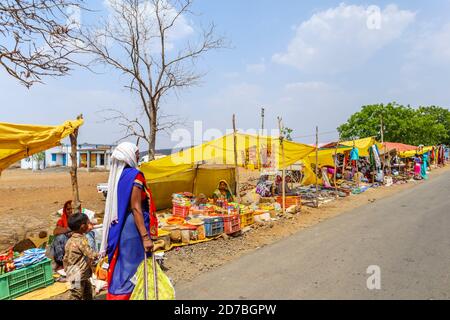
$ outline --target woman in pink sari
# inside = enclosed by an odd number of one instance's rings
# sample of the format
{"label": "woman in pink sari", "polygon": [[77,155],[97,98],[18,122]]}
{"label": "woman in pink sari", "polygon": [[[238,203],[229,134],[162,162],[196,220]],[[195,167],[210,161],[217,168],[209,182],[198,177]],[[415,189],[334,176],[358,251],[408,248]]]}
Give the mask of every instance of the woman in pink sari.
{"label": "woman in pink sari", "polygon": [[417,153],[414,158],[414,175],[415,179],[421,179],[421,159]]}

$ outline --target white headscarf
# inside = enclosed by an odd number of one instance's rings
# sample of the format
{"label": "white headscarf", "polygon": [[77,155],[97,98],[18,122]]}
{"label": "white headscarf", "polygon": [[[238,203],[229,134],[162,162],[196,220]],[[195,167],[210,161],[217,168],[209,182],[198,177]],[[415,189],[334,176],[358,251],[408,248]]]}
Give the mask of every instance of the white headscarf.
{"label": "white headscarf", "polygon": [[118,183],[124,169],[127,165],[134,168],[138,167],[138,160],[136,157],[136,153],[139,149],[136,145],[128,142],[123,142],[114,151],[111,158],[111,165],[108,183],[108,191],[105,208],[105,212],[103,224],[103,234],[100,252],[103,256],[106,253],[109,230],[112,224],[118,222]]}

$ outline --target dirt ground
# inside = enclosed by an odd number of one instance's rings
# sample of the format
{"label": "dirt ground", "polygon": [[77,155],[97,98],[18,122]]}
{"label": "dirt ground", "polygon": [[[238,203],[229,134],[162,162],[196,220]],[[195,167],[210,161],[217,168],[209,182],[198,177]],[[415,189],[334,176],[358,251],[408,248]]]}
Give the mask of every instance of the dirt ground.
{"label": "dirt ground", "polygon": [[[4,250],[34,233],[43,230],[52,230],[58,218],[56,212],[63,207],[65,201],[72,199],[71,178],[68,170],[62,169],[49,169],[39,172],[33,172],[29,170],[13,169],[4,171],[0,178],[0,251]],[[104,211],[105,204],[103,195],[96,192],[96,184],[108,181],[108,172],[80,172],[78,175],[80,195],[83,207],[99,213]]]}
{"label": "dirt ground", "polygon": [[[249,231],[238,237],[229,237],[201,244],[185,247],[166,253],[164,266],[168,268],[167,273],[175,284],[181,281],[190,281],[203,272],[207,272],[252,251],[277,241],[301,230],[343,213],[413,187],[424,182],[417,181],[404,184],[370,189],[364,193],[340,199],[325,204],[318,208],[303,207],[302,212],[296,215],[287,215],[273,222],[252,226]],[[61,208],[64,202],[71,197],[70,175],[67,171],[57,170],[41,172],[34,172],[15,169],[4,171],[0,179],[0,250],[4,250],[18,241],[23,239],[30,233],[42,230],[51,230],[57,219],[56,211]],[[89,173],[85,172],[79,172],[80,194],[84,207],[99,213],[103,212],[105,203],[102,194],[98,194],[96,190],[97,183],[107,182],[108,173],[102,172]],[[444,170],[450,170],[450,165],[444,168],[434,169],[430,175],[430,180]],[[55,299],[65,299],[64,295]]]}

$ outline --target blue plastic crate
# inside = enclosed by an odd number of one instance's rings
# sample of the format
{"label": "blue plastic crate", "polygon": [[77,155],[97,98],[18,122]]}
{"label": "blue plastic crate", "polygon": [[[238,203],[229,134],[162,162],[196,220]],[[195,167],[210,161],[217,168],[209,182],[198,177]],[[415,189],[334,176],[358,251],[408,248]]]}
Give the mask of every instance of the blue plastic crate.
{"label": "blue plastic crate", "polygon": [[212,217],[204,219],[205,233],[207,237],[214,237],[219,235],[223,233],[224,231],[224,227],[223,218],[221,217]]}

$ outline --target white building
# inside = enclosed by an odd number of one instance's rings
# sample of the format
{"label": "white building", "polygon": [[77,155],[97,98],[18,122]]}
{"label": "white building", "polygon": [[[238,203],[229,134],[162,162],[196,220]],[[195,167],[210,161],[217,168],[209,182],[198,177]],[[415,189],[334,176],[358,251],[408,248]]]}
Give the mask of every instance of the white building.
{"label": "white building", "polygon": [[78,146],[78,152],[77,156],[78,160],[78,167],[90,169],[94,168],[105,169],[109,170],[110,168],[111,156],[113,152],[116,145],[100,145],[84,143]]}
{"label": "white building", "polygon": [[[94,169],[100,169],[109,170],[112,152],[116,146],[114,145],[100,145],[84,143],[85,144],[78,145],[77,156],[78,168]],[[69,167],[72,165],[71,156],[71,146],[63,144],[45,151],[45,158],[39,165],[40,169],[56,167]],[[21,169],[30,169],[37,170],[38,168],[38,162],[32,158],[34,157],[29,157],[21,161]]]}

